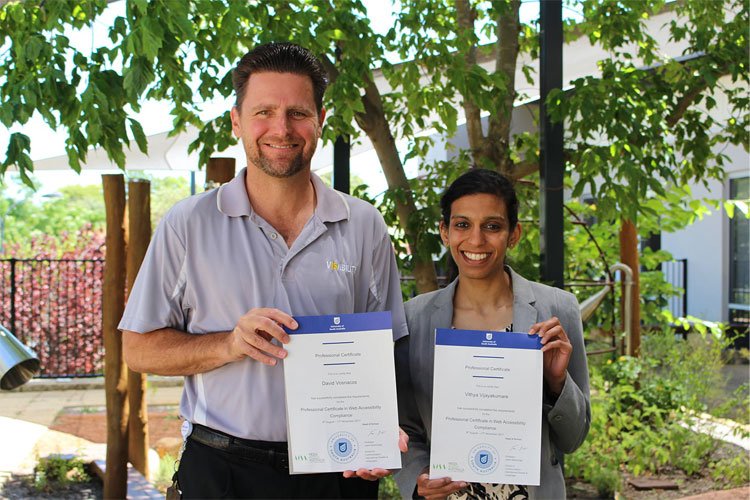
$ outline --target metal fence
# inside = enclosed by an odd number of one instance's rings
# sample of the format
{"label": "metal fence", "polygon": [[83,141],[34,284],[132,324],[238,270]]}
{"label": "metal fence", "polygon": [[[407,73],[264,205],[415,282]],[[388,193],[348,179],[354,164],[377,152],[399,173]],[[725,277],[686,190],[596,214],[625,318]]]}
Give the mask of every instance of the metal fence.
{"label": "metal fence", "polygon": [[0,322],[37,353],[42,369],[40,376],[44,378],[97,376],[103,374],[104,352],[101,318],[102,298],[103,260],[51,259],[0,259]]}
{"label": "metal fence", "polygon": [[667,307],[674,317],[685,317],[687,313],[688,268],[687,267],[687,259],[679,259],[661,263],[662,271],[664,275],[665,281],[673,286],[682,290],[680,294],[669,297]]}

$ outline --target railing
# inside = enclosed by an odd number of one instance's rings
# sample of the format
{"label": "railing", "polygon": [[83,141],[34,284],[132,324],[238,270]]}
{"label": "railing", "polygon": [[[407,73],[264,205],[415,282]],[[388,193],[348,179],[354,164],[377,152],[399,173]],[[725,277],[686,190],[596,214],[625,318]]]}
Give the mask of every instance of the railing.
{"label": "railing", "polygon": [[104,352],[101,319],[103,260],[51,259],[0,259],[0,323],[8,328],[22,342],[34,350],[39,358],[42,369],[40,377],[46,378],[95,376],[103,374]]}
{"label": "railing", "polygon": [[682,290],[681,294],[669,297],[667,306],[673,317],[685,317],[688,311],[687,306],[688,274],[687,259],[680,259],[662,263],[661,266],[665,281],[673,286]]}

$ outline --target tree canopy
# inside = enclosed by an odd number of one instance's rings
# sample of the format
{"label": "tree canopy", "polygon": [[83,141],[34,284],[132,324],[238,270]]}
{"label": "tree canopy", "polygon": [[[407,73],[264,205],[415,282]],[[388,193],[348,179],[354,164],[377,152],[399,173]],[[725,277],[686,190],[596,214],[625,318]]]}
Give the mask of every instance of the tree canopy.
{"label": "tree canopy", "polygon": [[[28,186],[11,196],[7,184],[0,186],[0,216],[5,215],[2,222],[5,252],[1,257],[36,258],[42,255],[52,258],[58,257],[65,253],[83,249],[87,243],[81,241],[81,231],[89,236],[95,235],[97,241],[103,238],[105,227],[105,211],[101,184],[63,186],[52,196],[37,198]],[[150,178],[151,186],[151,219],[155,225],[172,205],[190,194],[188,179],[176,177]],[[144,177],[141,173],[131,171],[131,176]]]}
{"label": "tree canopy", "polygon": [[[131,138],[143,152],[147,149],[143,128],[133,115],[147,99],[170,101],[175,134],[194,124],[201,131],[192,148],[201,150],[201,163],[233,142],[228,110],[209,122],[200,118],[201,100],[231,96],[231,67],[249,48],[261,42],[290,40],[312,49],[323,60],[332,81],[324,103],[332,111],[323,138],[329,141],[338,134],[367,135],[373,144],[390,188],[384,203],[409,255],[404,264],[422,292],[436,287],[432,258],[440,246],[435,235],[435,193],[470,163],[495,168],[518,179],[538,171],[538,135],[534,129],[513,133],[513,106],[523,94],[516,76],[520,67],[528,85],[535,85],[534,65],[539,53],[539,23],[520,19],[520,0],[401,0],[394,9],[395,25],[384,35],[373,31],[361,0],[272,0],[257,3],[209,0],[182,2],[126,1],[124,16],[118,16],[109,28],[109,44],[84,50],[72,47],[65,30],[91,25],[107,7],[107,0],[30,0],[5,3],[0,9],[0,124],[24,124],[36,112],[52,127],[68,130],[66,148],[71,168],[79,170],[90,147],[102,147],[117,164],[124,167],[123,147]],[[585,38],[608,55],[598,63],[598,72],[573,81],[573,88],[557,91],[547,100],[554,118],[565,123],[567,166],[575,195],[587,189],[597,198],[601,219],[615,221],[622,217],[633,221],[653,211],[653,203],[686,182],[721,176],[723,156],[717,146],[726,143],[747,145],[748,93],[747,43],[748,5],[745,0],[636,1],[583,0],[566,4],[581,14],[566,24],[567,40]],[[32,167],[29,136],[20,132],[12,133],[0,173],[15,164],[26,182]],[[431,143],[452,138],[465,123],[470,147],[446,162],[427,162]],[[649,20],[665,10],[674,13],[665,27],[668,43],[681,44],[683,60],[674,59],[650,29]],[[410,181],[403,170],[406,160],[419,159],[424,178]],[[409,143],[406,153],[396,147],[401,139]]]}

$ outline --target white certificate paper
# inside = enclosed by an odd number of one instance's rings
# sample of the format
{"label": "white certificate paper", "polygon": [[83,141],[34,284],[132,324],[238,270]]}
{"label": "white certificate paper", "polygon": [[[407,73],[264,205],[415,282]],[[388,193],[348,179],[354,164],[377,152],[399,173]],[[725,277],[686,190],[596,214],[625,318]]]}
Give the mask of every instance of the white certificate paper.
{"label": "white certificate paper", "polygon": [[541,450],[542,390],[542,359],[540,337],[523,333],[476,331],[470,330],[437,329],[435,340],[432,433],[430,464],[430,478],[449,477],[455,481],[459,481],[527,485],[539,485]]}
{"label": "white certificate paper", "polygon": [[292,340],[285,345],[288,355],[283,362],[284,366],[290,467],[290,474],[335,472],[363,468],[401,468],[401,459],[398,444],[398,420],[391,315],[389,311],[371,313],[294,317],[300,326],[295,330],[287,330]]}

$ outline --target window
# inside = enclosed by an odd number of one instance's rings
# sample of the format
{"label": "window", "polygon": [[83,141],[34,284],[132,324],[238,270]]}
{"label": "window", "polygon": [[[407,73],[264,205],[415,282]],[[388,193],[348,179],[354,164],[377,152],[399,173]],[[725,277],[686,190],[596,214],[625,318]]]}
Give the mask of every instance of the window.
{"label": "window", "polygon": [[[735,211],[734,217],[730,219],[729,238],[729,322],[733,325],[745,327],[750,326],[750,221],[741,211]],[[750,197],[750,176],[741,178],[730,179],[730,199],[748,201]]]}

